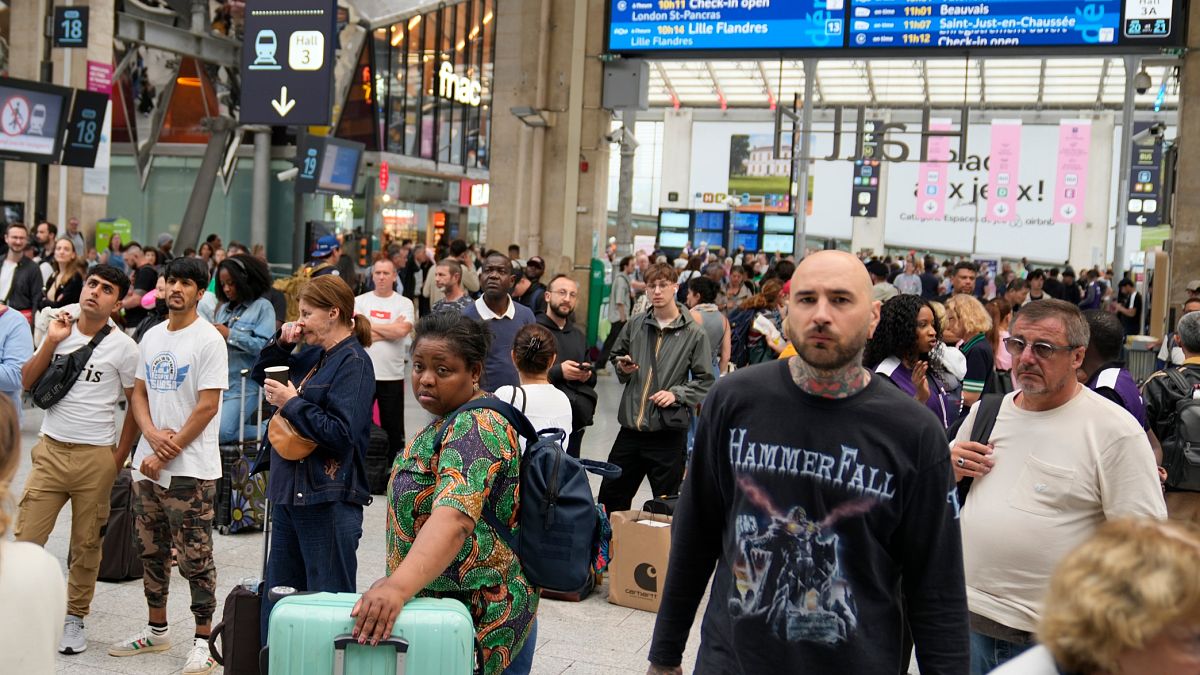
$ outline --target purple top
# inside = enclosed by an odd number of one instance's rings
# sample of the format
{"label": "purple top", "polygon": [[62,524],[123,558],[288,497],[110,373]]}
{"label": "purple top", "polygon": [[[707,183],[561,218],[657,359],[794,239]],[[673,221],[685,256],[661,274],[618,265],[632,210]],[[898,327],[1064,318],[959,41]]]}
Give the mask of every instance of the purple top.
{"label": "purple top", "polygon": [[1086,384],[1089,388],[1120,405],[1133,415],[1143,429],[1149,429],[1145,406],[1139,389],[1131,373],[1118,362],[1106,364],[1095,372]]}
{"label": "purple top", "polygon": [[[949,428],[950,424],[958,417],[960,401],[945,389],[932,373],[927,373],[931,395],[925,404],[934,413],[945,428]],[[883,375],[896,385],[900,390],[915,398],[916,394],[916,387],[912,380],[912,371],[906,367],[898,358],[893,357],[883,361],[876,367],[875,372]]]}

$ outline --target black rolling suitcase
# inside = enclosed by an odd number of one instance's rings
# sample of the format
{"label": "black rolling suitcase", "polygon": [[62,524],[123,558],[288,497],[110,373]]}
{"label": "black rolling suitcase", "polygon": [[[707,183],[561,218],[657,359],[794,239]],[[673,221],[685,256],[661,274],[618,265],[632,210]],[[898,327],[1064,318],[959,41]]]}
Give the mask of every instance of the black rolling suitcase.
{"label": "black rolling suitcase", "polygon": [[381,495],[385,494],[391,471],[396,455],[392,450],[388,435],[380,426],[372,425],[370,433],[369,444],[367,449],[365,465],[370,493],[374,495]]}
{"label": "black rolling suitcase", "polygon": [[[264,520],[264,535],[261,579],[236,585],[226,597],[220,621],[214,625],[208,640],[210,653],[214,660],[223,667],[224,675],[260,675],[261,628],[260,623],[262,596],[268,556],[270,532],[270,504],[268,500],[263,506]],[[221,648],[216,647],[219,639]]]}
{"label": "black rolling suitcase", "polygon": [[[255,438],[246,440],[244,422],[239,428],[239,443],[220,446],[222,477],[218,480],[215,510],[215,527],[222,535],[244,531],[256,531],[264,529],[267,479],[265,472],[251,476],[250,471],[254,465],[260,446],[259,432]],[[246,398],[245,389],[249,371],[244,369],[241,373],[241,395],[239,399],[241,419],[245,421]],[[255,429],[261,430],[263,393],[260,387],[256,406],[258,424]]]}

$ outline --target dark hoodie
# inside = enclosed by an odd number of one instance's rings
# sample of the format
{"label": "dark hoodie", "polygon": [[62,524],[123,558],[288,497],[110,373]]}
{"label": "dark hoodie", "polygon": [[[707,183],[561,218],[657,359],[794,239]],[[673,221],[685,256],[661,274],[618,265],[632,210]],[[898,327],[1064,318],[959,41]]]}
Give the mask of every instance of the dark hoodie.
{"label": "dark hoodie", "polygon": [[580,363],[591,363],[586,354],[587,348],[586,336],[569,318],[561,330],[547,314],[538,314],[535,322],[548,329],[555,338],[557,351],[556,361],[549,373],[549,381],[567,396],[572,408],[572,427],[577,430],[591,425],[597,403],[597,395],[595,391],[596,375],[594,369],[587,381],[582,382],[565,379],[562,370],[562,362],[573,361]]}

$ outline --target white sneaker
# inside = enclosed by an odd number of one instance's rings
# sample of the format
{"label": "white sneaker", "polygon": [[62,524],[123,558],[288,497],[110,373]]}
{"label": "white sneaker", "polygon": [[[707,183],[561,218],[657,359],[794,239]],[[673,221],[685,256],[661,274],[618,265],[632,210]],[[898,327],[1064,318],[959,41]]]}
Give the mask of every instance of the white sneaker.
{"label": "white sneaker", "polygon": [[59,652],[63,654],[70,655],[81,653],[87,649],[87,643],[83,620],[78,617],[67,615],[64,622],[63,634],[59,647]]}
{"label": "white sneaker", "polygon": [[139,633],[125,640],[120,641],[111,645],[108,650],[108,655],[117,657],[132,656],[147,653],[161,652],[170,649],[171,645],[169,630],[161,635],[155,635],[149,626],[145,626]]}
{"label": "white sneaker", "polygon": [[207,675],[215,670],[217,664],[211,655],[209,646],[207,640],[200,638],[195,638],[187,659],[183,672],[184,675]]}

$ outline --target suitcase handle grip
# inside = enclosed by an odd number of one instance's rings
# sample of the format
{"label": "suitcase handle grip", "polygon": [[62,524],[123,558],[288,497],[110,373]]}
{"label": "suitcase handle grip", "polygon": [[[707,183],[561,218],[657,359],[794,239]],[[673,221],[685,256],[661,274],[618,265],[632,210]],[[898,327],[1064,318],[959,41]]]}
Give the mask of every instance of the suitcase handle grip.
{"label": "suitcase handle grip", "polygon": [[[408,641],[402,638],[392,636],[380,640],[377,646],[391,646],[398,652],[407,652],[409,645]],[[347,647],[353,644],[359,644],[358,639],[351,634],[347,633],[338,636],[334,638],[334,650],[343,650]]]}
{"label": "suitcase handle grip", "polygon": [[[358,644],[358,639],[351,634],[347,633],[336,636],[333,640],[334,648],[334,675],[343,675],[345,664],[345,651],[348,646]],[[398,637],[390,636],[380,640],[377,646],[389,646],[394,648],[396,653],[396,675],[402,675],[405,671],[404,661],[409,645],[408,641]]]}

